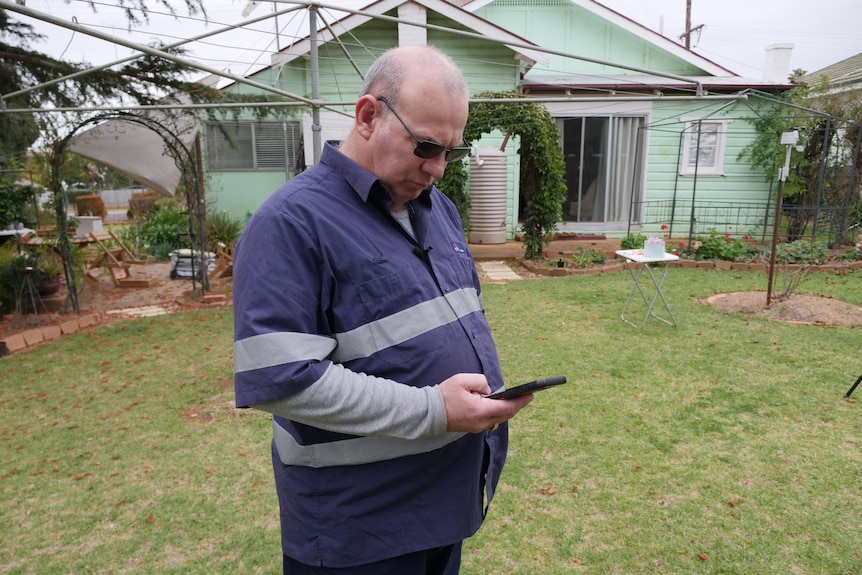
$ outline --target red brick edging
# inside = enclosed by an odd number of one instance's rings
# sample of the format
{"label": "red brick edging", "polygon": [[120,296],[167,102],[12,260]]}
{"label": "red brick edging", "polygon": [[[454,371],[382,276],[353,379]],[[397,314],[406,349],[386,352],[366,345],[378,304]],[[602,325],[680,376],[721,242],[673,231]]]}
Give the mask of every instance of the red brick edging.
{"label": "red brick edging", "polygon": [[10,354],[44,342],[57,339],[64,335],[68,335],[99,323],[101,316],[97,313],[90,313],[85,315],[81,315],[56,324],[41,326],[36,326],[27,330],[6,336],[0,342],[0,356]]}
{"label": "red brick edging", "polygon": [[[42,326],[34,326],[30,329],[4,336],[0,336],[0,357],[29,348],[40,343],[57,339],[63,336],[69,335],[86,328],[100,324],[103,319],[111,317],[111,312],[104,314],[96,312],[88,312],[87,314],[75,316],[71,315],[69,320]],[[210,305],[214,307],[227,305],[231,303],[229,296],[222,294],[207,294],[201,298],[200,303]]]}

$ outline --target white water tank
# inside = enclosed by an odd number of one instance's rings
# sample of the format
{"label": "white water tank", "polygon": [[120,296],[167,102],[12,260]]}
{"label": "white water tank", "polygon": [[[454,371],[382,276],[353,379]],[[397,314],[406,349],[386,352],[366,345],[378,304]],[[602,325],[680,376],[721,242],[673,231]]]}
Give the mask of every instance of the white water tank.
{"label": "white water tank", "polygon": [[507,154],[494,147],[482,147],[470,158],[470,227],[469,242],[475,244],[501,244],[506,242],[507,174]]}

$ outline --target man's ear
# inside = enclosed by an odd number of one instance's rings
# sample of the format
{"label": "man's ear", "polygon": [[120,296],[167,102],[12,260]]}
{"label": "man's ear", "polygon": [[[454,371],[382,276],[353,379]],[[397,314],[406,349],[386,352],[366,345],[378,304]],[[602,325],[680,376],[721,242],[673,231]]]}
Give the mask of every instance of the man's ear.
{"label": "man's ear", "polygon": [[364,138],[369,138],[375,129],[379,127],[379,123],[381,119],[381,108],[375,97],[368,93],[357,100],[355,108],[355,127],[357,132]]}

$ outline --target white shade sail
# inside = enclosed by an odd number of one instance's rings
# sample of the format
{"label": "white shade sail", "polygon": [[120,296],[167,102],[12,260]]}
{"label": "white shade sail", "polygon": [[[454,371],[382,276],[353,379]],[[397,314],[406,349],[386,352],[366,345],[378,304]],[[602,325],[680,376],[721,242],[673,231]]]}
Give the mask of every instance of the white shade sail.
{"label": "white shade sail", "polygon": [[[160,134],[142,123],[121,119],[110,119],[76,135],[68,143],[67,150],[96,161],[126,175],[134,180],[166,197],[174,196],[183,172],[169,152],[169,148]],[[156,112],[146,115],[171,131],[188,148],[196,138],[200,121],[195,115],[187,114],[180,118],[167,118],[165,114]],[[188,161],[188,157],[181,160]]]}

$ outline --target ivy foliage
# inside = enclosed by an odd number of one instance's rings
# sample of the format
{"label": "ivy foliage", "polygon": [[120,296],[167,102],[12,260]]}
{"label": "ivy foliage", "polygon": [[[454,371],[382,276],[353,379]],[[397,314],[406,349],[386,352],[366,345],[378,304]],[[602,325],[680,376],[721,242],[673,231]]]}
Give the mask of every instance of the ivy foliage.
{"label": "ivy foliage", "polygon": [[[786,161],[787,146],[780,143],[781,134],[793,130],[799,131],[801,151],[792,150],[790,169],[783,187],[783,205],[790,206],[846,207],[855,196],[850,186],[859,182],[862,171],[862,152],[859,147],[862,124],[862,102],[850,92],[832,92],[825,83],[813,89],[803,85],[777,96],[776,102],[761,112],[760,117],[752,122],[759,134],[740,154],[740,158],[749,157],[753,169],[763,170],[767,180],[777,177],[778,171]],[[786,211],[789,241],[803,237],[813,218],[814,210],[798,210]]]}
{"label": "ivy foliage", "polygon": [[[469,117],[465,130],[465,137],[468,142],[479,140],[483,134],[498,130],[504,133],[506,137],[518,136],[520,143],[518,151],[521,159],[520,190],[525,200],[525,207],[522,215],[526,259],[537,259],[542,255],[543,249],[551,240],[562,215],[562,204],[568,194],[565,179],[565,160],[559,144],[559,133],[552,117],[546,108],[540,104],[524,98],[524,102],[478,103],[471,104]],[[523,97],[516,92],[478,93],[475,98],[511,99]]]}
{"label": "ivy foliage", "polygon": [[0,178],[0,229],[4,229],[10,224],[19,223],[29,227],[35,225],[35,215],[31,207],[36,190],[31,186],[17,184],[9,178]]}
{"label": "ivy foliage", "polygon": [[458,210],[464,228],[465,234],[469,234],[471,227],[469,212],[470,206],[470,200],[469,195],[466,190],[466,185],[468,178],[468,174],[466,167],[467,159],[447,164],[443,177],[436,184],[437,188],[443,193],[453,202]]}

